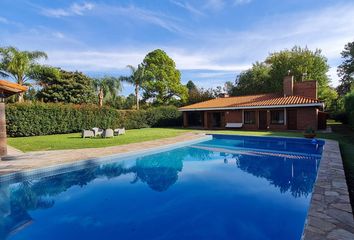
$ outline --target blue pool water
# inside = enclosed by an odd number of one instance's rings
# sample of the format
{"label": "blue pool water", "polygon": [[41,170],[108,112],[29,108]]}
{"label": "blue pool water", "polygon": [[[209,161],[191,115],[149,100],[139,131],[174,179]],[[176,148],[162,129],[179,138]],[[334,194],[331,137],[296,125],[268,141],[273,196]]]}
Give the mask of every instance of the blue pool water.
{"label": "blue pool water", "polygon": [[212,140],[153,154],[131,157],[113,162],[47,177],[16,182],[2,182],[0,186],[0,239],[184,239],[243,239],[252,240],[275,239],[300,240],[322,151],[323,142],[312,143],[308,140],[298,139],[228,136],[214,135]]}

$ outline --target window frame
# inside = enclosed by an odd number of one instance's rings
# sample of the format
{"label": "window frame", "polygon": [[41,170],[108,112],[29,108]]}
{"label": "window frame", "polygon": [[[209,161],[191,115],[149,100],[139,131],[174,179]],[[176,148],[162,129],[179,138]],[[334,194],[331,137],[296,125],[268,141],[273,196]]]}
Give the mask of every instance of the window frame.
{"label": "window frame", "polygon": [[[284,125],[285,123],[285,115],[284,110],[276,109],[278,110],[270,110],[270,124],[273,125]],[[277,113],[278,113],[280,114],[275,118],[277,119],[274,119],[272,118],[277,115],[273,115]],[[280,119],[280,116],[282,116],[282,121],[278,120]]]}
{"label": "window frame", "polygon": [[[248,125],[252,125],[256,124],[256,111],[252,110],[247,110],[243,112],[243,123]],[[249,117],[248,121],[246,121],[246,115],[249,114],[250,114]],[[253,112],[253,116],[252,115]],[[253,119],[251,118],[253,117]]]}

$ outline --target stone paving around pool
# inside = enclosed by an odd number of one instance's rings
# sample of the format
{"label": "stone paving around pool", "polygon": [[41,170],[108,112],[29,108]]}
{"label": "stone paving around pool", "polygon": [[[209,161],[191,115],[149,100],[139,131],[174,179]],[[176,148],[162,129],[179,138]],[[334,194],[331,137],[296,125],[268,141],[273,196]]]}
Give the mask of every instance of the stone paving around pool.
{"label": "stone paving around pool", "polygon": [[174,137],[142,142],[102,148],[90,148],[82,149],[64,150],[42,151],[23,153],[11,147],[8,149],[9,155],[0,162],[0,176],[8,174],[37,169],[52,166],[77,162],[83,160],[108,156],[117,154],[141,151],[141,150],[145,150],[186,141],[196,140],[205,136],[205,134],[195,133],[187,133]]}
{"label": "stone paving around pool", "polygon": [[354,240],[354,222],[345,175],[338,142],[331,140],[324,140],[326,141],[320,164],[318,175],[316,180],[308,213],[307,222],[302,239],[305,240]]}

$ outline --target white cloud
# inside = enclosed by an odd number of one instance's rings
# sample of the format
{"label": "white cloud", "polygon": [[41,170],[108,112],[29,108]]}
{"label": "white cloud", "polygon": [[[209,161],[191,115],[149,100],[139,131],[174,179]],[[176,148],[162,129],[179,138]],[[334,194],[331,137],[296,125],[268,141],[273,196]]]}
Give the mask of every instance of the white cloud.
{"label": "white cloud", "polygon": [[[153,49],[162,48],[174,59],[178,68],[182,70],[205,70],[205,74],[193,75],[198,78],[209,79],[222,77],[222,71],[230,71],[237,72],[247,69],[254,61],[262,61],[271,52],[293,47],[294,45],[307,46],[311,49],[321,48],[324,55],[328,57],[331,68],[329,74],[333,80],[333,85],[338,85],[338,78],[336,74],[336,68],[340,60],[340,53],[347,42],[354,40],[354,4],[340,5],[315,10],[308,10],[291,14],[282,14],[270,16],[264,20],[256,22],[244,31],[235,31],[221,27],[208,30],[202,26],[192,30],[189,24],[182,27],[183,20],[172,17],[165,14],[136,7],[132,5],[124,7],[112,5],[103,5],[96,4],[91,14],[112,21],[117,17],[122,18],[126,21],[137,21],[155,25],[181,36],[177,41],[170,42],[163,45],[142,43],[139,47],[130,41],[122,46],[88,46],[84,44],[85,40],[78,35],[76,39],[70,39],[68,33],[63,30],[57,31],[49,28],[45,31],[19,32],[14,35],[10,35],[0,32],[0,37],[5,43],[15,45],[27,49],[42,49],[48,52],[50,64],[73,70],[90,71],[106,71],[124,69],[127,64],[136,65],[141,62],[146,54]],[[224,6],[225,1],[212,1],[213,6]],[[207,73],[211,70],[220,72],[220,76],[216,73]],[[75,14],[85,11],[79,8]],[[174,0],[182,4],[182,0]]]}
{"label": "white cloud", "polygon": [[235,0],[234,3],[236,5],[244,5],[252,2],[252,0]]}
{"label": "white cloud", "polygon": [[124,16],[126,21],[128,18],[132,21],[139,21],[143,23],[147,23],[155,25],[174,33],[179,33],[188,34],[178,23],[180,19],[169,16],[159,12],[153,11],[148,10],[137,7],[133,5],[127,6],[103,5],[97,5],[95,13],[98,16],[102,18],[109,18],[113,16]]}
{"label": "white cloud", "polygon": [[174,0],[170,0],[170,2],[186,10],[195,15],[197,15],[204,16],[205,14],[196,8],[192,6],[189,2],[181,2]]}
{"label": "white cloud", "polygon": [[218,11],[224,8],[225,4],[225,1],[223,0],[207,0],[205,6],[204,4],[204,8],[210,9]]}
{"label": "white cloud", "polygon": [[52,35],[57,38],[64,39],[65,37],[65,35],[63,33],[59,32],[53,32]]}
{"label": "white cloud", "polygon": [[43,8],[41,12],[43,15],[51,17],[55,17],[59,18],[60,17],[64,17],[78,15],[84,15],[84,12],[92,10],[94,8],[94,4],[90,3],[82,3],[84,4],[73,3],[70,7],[66,9],[60,8],[52,9],[54,8]]}
{"label": "white cloud", "polygon": [[3,17],[0,17],[0,23],[8,24],[9,22],[9,20]]}

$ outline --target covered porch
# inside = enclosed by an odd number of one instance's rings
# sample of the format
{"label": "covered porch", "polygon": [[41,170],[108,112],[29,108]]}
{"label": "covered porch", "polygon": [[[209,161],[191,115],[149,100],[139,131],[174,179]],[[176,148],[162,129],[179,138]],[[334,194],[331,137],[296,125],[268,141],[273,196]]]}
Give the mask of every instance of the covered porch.
{"label": "covered porch", "polygon": [[187,112],[183,112],[183,125],[185,128],[189,127],[189,128],[210,129],[224,129],[226,124],[225,117],[225,111],[189,111]]}

